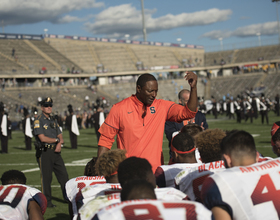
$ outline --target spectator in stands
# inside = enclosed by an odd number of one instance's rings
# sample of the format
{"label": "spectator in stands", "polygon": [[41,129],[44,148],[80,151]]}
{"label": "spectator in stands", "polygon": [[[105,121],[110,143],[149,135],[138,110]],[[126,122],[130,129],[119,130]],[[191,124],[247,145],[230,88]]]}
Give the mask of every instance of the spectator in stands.
{"label": "spectator in stands", "polygon": [[5,89],[5,79],[3,78],[1,82],[2,90],[4,93]]}
{"label": "spectator in stands", "polygon": [[257,220],[268,219],[279,219],[279,212],[277,212],[279,206],[278,199],[279,198],[277,189],[280,183],[275,179],[273,177],[280,172],[279,159],[273,160],[257,164],[258,159],[258,155],[255,144],[254,139],[251,134],[245,131],[236,131],[228,135],[223,140],[221,144],[221,150],[223,155],[223,159],[226,167],[231,168],[215,174],[207,178],[204,182],[201,195],[202,195],[204,205],[213,212],[213,214],[216,220],[244,219],[248,219],[248,218]]}
{"label": "spectator in stands", "polygon": [[114,105],[111,110],[105,121],[100,128],[99,131],[101,135],[98,145],[98,156],[111,149],[116,134],[118,136],[117,141],[118,148],[127,150],[127,157],[136,156],[146,158],[152,165],[153,171],[162,164],[162,143],[163,127],[166,120],[180,122],[184,120],[194,118],[196,113],[197,105],[197,75],[192,72],[186,72],[185,79],[188,81],[191,88],[191,92],[189,100],[186,106],[182,106],[169,101],[161,100],[156,99],[158,88],[158,83],[154,76],[150,74],[143,74],[138,78],[136,88],[136,94]]}
{"label": "spectator in stands", "polygon": [[15,49],[13,47],[12,52],[12,57],[16,56],[15,55]]}

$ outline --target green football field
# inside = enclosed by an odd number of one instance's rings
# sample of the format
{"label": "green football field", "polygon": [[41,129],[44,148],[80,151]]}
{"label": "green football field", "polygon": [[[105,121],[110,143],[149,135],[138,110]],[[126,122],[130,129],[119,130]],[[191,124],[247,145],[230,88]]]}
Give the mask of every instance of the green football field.
{"label": "green football field", "polygon": [[[14,131],[12,134],[12,139],[9,140],[8,154],[0,154],[0,176],[4,172],[10,169],[17,169],[23,171],[27,178],[27,184],[37,188],[41,190],[40,185],[40,172],[36,163],[34,147],[32,151],[25,151],[24,136],[21,131]],[[94,129],[82,129],[78,138],[78,149],[74,150],[70,148],[69,136],[68,131],[63,132],[65,144],[62,150],[62,156],[66,165],[69,176],[71,178],[83,175],[84,166],[92,157],[97,155],[97,142]],[[270,142],[271,138],[270,134],[270,130],[274,122],[279,121],[280,117],[276,117],[274,113],[270,111],[269,115],[270,125],[261,125],[261,118],[255,119],[252,125],[250,122],[245,123],[243,120],[241,124],[237,124],[235,120],[229,120],[224,116],[219,115],[218,119],[213,119],[212,115],[207,115],[207,120],[210,128],[218,128],[226,130],[238,129],[250,132],[254,137],[258,151],[265,156],[275,157],[272,151]],[[56,208],[48,209],[47,210],[44,216],[45,219],[58,220],[70,219],[68,212],[68,206],[63,200],[61,190],[56,178],[53,174],[52,189],[53,203],[58,206]],[[168,161],[168,143],[164,135],[163,140],[163,149],[166,164]],[[113,148],[117,148],[115,142]]]}

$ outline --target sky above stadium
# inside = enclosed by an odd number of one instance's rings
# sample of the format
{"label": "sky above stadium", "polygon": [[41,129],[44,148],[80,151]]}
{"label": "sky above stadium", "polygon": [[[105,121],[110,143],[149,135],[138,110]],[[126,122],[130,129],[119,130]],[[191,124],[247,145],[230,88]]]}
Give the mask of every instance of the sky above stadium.
{"label": "sky above stadium", "polygon": [[[201,45],[206,47],[211,46],[220,45],[222,39],[223,44],[243,43],[253,41],[265,41],[278,38],[277,14],[276,3],[269,0],[198,0],[194,1],[182,0],[144,0],[145,16],[147,35],[147,41],[168,42]],[[0,11],[1,33],[36,34],[44,34],[44,29],[48,29],[48,34],[94,37],[100,37],[121,39],[125,39],[125,35],[131,39],[143,41],[141,4],[141,0],[0,0]],[[280,4],[278,4],[278,14],[280,10]],[[260,38],[255,34],[260,33]],[[181,41],[177,41],[178,37]]]}

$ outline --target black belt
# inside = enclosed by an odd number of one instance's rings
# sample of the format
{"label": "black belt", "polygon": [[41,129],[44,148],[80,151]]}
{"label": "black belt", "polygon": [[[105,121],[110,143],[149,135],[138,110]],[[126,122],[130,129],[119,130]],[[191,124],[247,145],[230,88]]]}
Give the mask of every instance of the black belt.
{"label": "black belt", "polygon": [[56,145],[49,144],[45,144],[44,147],[50,149],[55,150],[56,146]]}

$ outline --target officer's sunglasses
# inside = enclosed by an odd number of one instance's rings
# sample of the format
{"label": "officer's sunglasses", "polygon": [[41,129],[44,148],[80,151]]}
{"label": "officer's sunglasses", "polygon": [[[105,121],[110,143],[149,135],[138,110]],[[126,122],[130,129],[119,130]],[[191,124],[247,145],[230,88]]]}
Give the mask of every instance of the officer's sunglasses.
{"label": "officer's sunglasses", "polygon": [[50,104],[45,104],[42,106],[47,108],[48,107],[52,107],[54,105]]}

